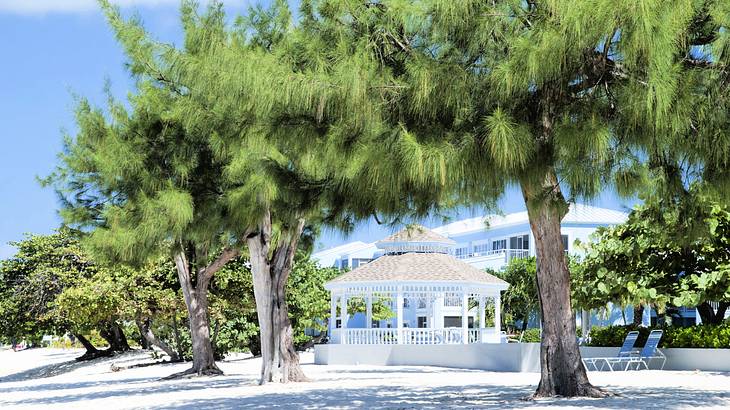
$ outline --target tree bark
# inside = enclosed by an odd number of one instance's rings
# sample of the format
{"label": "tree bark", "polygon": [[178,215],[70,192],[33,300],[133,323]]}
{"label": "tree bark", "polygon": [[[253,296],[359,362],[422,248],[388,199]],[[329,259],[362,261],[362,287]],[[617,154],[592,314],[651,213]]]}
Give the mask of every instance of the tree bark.
{"label": "tree bark", "polygon": [[288,306],[286,302],[286,283],[292,268],[298,241],[304,226],[304,219],[297,220],[295,228],[283,229],[273,254],[270,258],[272,225],[268,210],[261,221],[258,232],[249,236],[247,240],[250,255],[261,340],[262,370],[259,383],[264,384],[268,382],[295,382],[308,380],[299,365],[299,357],[293,344],[293,330],[288,315]]}
{"label": "tree bark", "polygon": [[73,334],[76,338],[82,345],[86,350],[87,354],[88,353],[98,352],[98,349],[95,348],[91,342],[82,335],[80,334]]}
{"label": "tree bark", "polygon": [[561,221],[568,210],[568,205],[561,194],[556,175],[550,170],[542,183],[535,187],[522,183],[522,189],[528,211],[530,226],[535,239],[535,245],[537,260],[537,284],[540,303],[542,327],[541,352],[541,380],[533,397],[546,397],[557,396],[572,397],[576,396],[603,397],[609,394],[591,385],[581,359],[576,333],[575,315],[572,309],[570,294],[570,276],[561,237]]}
{"label": "tree bark", "polygon": [[109,350],[113,352],[125,352],[131,350],[125,335],[123,331],[120,326],[116,322],[112,321],[105,326],[100,329],[100,334],[109,344]]}
{"label": "tree bark", "polygon": [[719,307],[716,313],[708,302],[704,302],[697,306],[697,309],[701,317],[702,323],[712,325],[717,325],[722,324],[726,312],[729,306],[730,308],[730,303],[726,302],[719,302]]}
{"label": "tree bark", "polygon": [[87,339],[82,335],[80,334],[73,334],[76,338],[82,345],[87,351],[81,356],[75,359],[77,361],[82,361],[91,360],[100,357],[112,356],[113,351],[107,349],[103,350],[98,349]]}
{"label": "tree bark", "polygon": [[177,351],[178,356],[180,360],[184,360],[185,353],[182,348],[182,344],[181,344],[179,331],[176,317],[177,313],[173,311],[172,318],[172,325],[173,335]]}
{"label": "tree bark", "polygon": [[178,276],[188,313],[191,336],[193,363],[191,369],[171,375],[168,379],[191,375],[201,376],[206,375],[220,375],[224,373],[215,364],[214,350],[211,342],[208,312],[208,290],[210,282],[214,274],[229,261],[239,255],[239,250],[232,248],[226,248],[218,258],[209,265],[195,272],[189,262],[182,244],[174,255]]}
{"label": "tree bark", "polygon": [[169,356],[171,361],[175,362],[179,361],[179,357],[177,353],[166,343],[160,339],[155,336],[151,329],[151,319],[147,318],[143,319],[141,318],[137,318],[136,322],[141,334],[143,339],[150,347],[155,346],[159,348]]}
{"label": "tree bark", "polygon": [[638,305],[633,307],[633,317],[632,324],[635,326],[641,326],[643,322],[643,318],[644,306],[640,304]]}
{"label": "tree bark", "polygon": [[139,341],[141,348],[145,350],[149,350],[152,349],[152,346],[147,339],[144,334],[144,330],[142,326],[142,322],[138,319],[137,320],[136,318],[135,323],[137,326],[140,337]]}

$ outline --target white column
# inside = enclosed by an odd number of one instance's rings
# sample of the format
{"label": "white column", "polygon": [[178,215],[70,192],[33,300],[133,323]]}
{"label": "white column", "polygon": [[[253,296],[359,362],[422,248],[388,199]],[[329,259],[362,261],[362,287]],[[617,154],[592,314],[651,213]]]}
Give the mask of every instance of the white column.
{"label": "white column", "polygon": [[436,294],[436,295],[433,307],[434,321],[434,328],[440,329],[444,328],[444,322],[443,317],[442,310],[444,303],[444,293],[440,292]]}
{"label": "white column", "polygon": [[495,308],[494,314],[495,332],[497,336],[497,343],[501,343],[501,296],[499,290],[494,298],[494,310]]}
{"label": "white column", "polygon": [[[331,307],[330,314],[329,327],[330,343],[335,343],[335,338],[337,315],[337,296],[331,291]],[[339,340],[336,341],[339,342]]]}
{"label": "white column", "polygon": [[341,344],[347,344],[347,338],[346,334],[347,324],[349,317],[347,310],[347,295],[343,293],[341,296],[341,328],[340,332]]}
{"label": "white column", "polygon": [[368,292],[366,299],[366,328],[371,328],[372,326],[372,292]]}
{"label": "white column", "polygon": [[398,344],[403,344],[404,339],[403,338],[403,332],[402,328],[403,324],[403,301],[404,301],[402,289],[400,286],[397,289],[396,300],[396,304],[397,336],[397,340]]}
{"label": "white column", "polygon": [[464,291],[462,294],[462,343],[467,345],[468,341],[468,293]]}
{"label": "white column", "polygon": [[484,342],[483,331],[486,325],[485,304],[485,298],[482,294],[479,297],[479,322],[478,339],[480,343]]}
{"label": "white column", "polygon": [[433,305],[434,307],[433,299],[433,295],[431,292],[427,292],[426,295],[426,328],[434,328],[434,318]]}

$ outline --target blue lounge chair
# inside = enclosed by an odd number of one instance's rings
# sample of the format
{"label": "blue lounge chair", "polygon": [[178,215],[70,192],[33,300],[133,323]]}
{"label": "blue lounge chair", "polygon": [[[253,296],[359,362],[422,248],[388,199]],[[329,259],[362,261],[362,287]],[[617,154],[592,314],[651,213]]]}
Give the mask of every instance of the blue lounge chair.
{"label": "blue lounge chair", "polygon": [[663,335],[663,330],[653,330],[650,334],[645,345],[639,353],[638,355],[632,355],[629,357],[627,366],[624,370],[630,368],[631,364],[636,364],[636,370],[639,370],[642,364],[648,371],[651,360],[658,359],[662,360],[662,364],[659,370],[663,370],[666,363],[666,356],[658,349],[658,345]]}
{"label": "blue lounge chair", "polygon": [[639,370],[642,365],[648,370],[651,360],[658,359],[663,360],[660,369],[663,369],[666,363],[666,356],[658,349],[658,345],[663,335],[663,330],[652,330],[645,345],[638,354],[631,353],[626,357],[605,358],[601,359],[608,365],[611,371],[614,371],[614,364],[625,365],[622,370],[627,371],[635,365],[634,370]]}
{"label": "blue lounge chair", "polygon": [[598,371],[603,369],[607,365],[613,370],[609,361],[613,359],[630,357],[636,341],[638,339],[639,331],[630,331],[627,335],[616,357],[612,358],[601,357],[595,358],[584,358],[583,362],[587,370],[594,370]]}

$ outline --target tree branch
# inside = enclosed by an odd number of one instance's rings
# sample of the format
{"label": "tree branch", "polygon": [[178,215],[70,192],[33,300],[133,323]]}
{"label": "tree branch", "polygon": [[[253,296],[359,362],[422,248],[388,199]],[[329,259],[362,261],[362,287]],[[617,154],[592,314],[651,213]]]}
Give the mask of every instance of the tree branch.
{"label": "tree branch", "polygon": [[207,283],[212,278],[214,274],[218,271],[227,263],[240,255],[240,249],[232,247],[226,247],[223,251],[219,257],[209,265],[198,272],[199,284],[201,279]]}

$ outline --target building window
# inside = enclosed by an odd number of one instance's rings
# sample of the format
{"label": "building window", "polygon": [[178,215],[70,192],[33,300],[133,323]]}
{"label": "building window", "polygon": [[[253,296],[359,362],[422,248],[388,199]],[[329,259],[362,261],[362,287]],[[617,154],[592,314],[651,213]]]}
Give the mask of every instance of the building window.
{"label": "building window", "polygon": [[569,250],[569,239],[568,235],[561,235],[563,247],[565,252],[567,253]]}
{"label": "building window", "polygon": [[354,269],[358,267],[366,264],[373,260],[372,259],[366,258],[353,258],[352,261],[352,268]]}
{"label": "building window", "polygon": [[474,246],[474,253],[476,254],[480,254],[487,253],[489,250],[489,244],[487,243],[482,243],[484,244],[479,244]]}
{"label": "building window", "polygon": [[507,240],[505,239],[502,239],[498,240],[493,240],[492,243],[492,250],[495,251],[499,250],[503,250],[507,248]]}
{"label": "building window", "polygon": [[510,237],[510,249],[528,250],[530,249],[529,244],[529,235],[520,235],[516,236]]}
{"label": "building window", "polygon": [[341,260],[341,266],[340,264],[341,269],[347,269],[349,267],[348,262],[348,258],[347,260],[346,258]]}
{"label": "building window", "polygon": [[418,328],[426,328],[427,326],[427,318],[424,316],[419,316],[418,319]]}
{"label": "building window", "polygon": [[468,247],[461,247],[455,249],[454,254],[456,258],[466,258],[468,255]]}
{"label": "building window", "polygon": [[[462,327],[462,316],[444,316],[444,327],[447,328],[454,328],[454,327],[458,328]],[[474,327],[474,317],[469,316],[467,319],[467,325],[470,329]]]}

